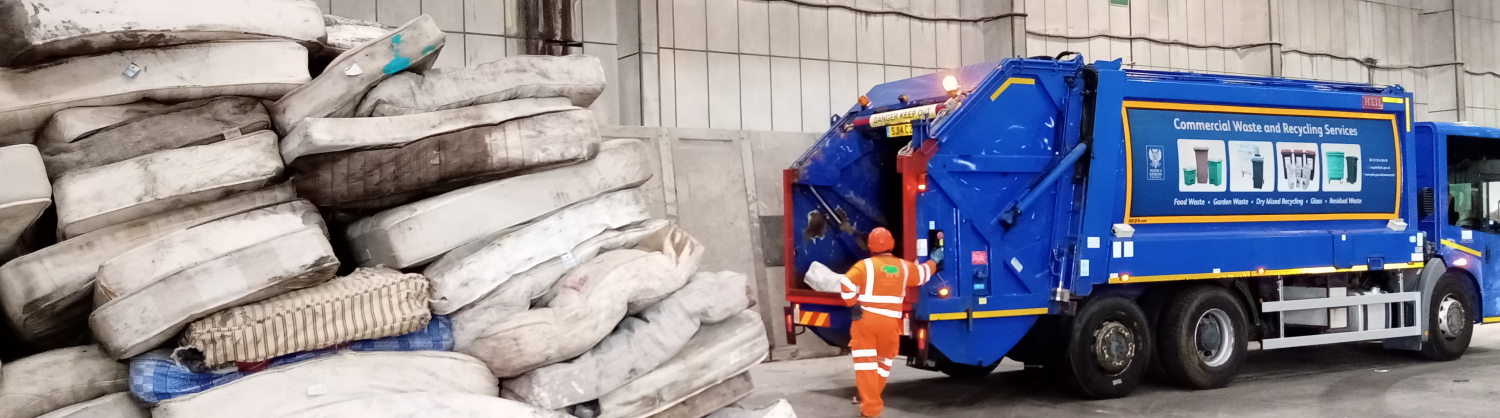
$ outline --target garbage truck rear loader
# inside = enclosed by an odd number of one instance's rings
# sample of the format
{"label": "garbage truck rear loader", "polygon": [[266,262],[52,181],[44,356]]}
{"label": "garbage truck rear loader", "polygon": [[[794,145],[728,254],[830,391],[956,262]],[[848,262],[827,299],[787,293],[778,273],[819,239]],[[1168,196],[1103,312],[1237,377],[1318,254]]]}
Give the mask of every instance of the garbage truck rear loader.
{"label": "garbage truck rear loader", "polygon": [[784,230],[788,339],[805,329],[832,345],[847,345],[849,317],[837,294],[813,289],[804,278],[815,262],[841,273],[867,254],[862,240],[869,230],[882,225],[897,234],[897,253],[911,260],[939,260],[938,272],[924,287],[907,292],[903,349],[910,365],[958,376],[988,374],[1004,356],[1040,368],[1087,398],[1124,397],[1151,371],[1194,390],[1222,387],[1235,377],[1253,340],[1264,350],[1379,339],[1387,348],[1416,351],[1437,361],[1461,357],[1477,324],[1500,321],[1500,274],[1490,253],[1500,245],[1500,223],[1491,218],[1500,195],[1500,130],[1446,123],[1412,123],[1412,97],[1402,87],[1123,69],[1118,61],[1086,64],[1077,56],[1071,59],[1009,59],[880,85],[871,90],[786,172]]}

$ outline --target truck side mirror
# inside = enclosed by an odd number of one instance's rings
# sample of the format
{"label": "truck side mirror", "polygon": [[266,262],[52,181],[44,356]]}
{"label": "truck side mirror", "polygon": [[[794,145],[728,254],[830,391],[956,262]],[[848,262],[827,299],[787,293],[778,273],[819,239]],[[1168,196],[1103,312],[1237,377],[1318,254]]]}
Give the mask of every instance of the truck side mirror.
{"label": "truck side mirror", "polygon": [[1419,194],[1420,215],[1418,219],[1426,218],[1436,213],[1436,201],[1434,188],[1428,187],[1424,187],[1420,189]]}

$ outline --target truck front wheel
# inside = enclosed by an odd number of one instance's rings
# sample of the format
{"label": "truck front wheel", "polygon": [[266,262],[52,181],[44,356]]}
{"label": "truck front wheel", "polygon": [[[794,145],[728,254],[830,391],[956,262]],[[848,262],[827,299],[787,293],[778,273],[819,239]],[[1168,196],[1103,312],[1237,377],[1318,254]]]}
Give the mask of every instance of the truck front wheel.
{"label": "truck front wheel", "polygon": [[1479,308],[1465,278],[1450,274],[1441,276],[1434,288],[1428,315],[1427,341],[1423,345],[1422,353],[1426,358],[1437,361],[1448,361],[1460,358],[1469,346],[1472,337],[1475,314]]}
{"label": "truck front wheel", "polygon": [[1142,311],[1134,302],[1118,297],[1107,296],[1085,303],[1072,322],[1065,349],[1061,373],[1064,384],[1083,397],[1095,399],[1108,399],[1126,396],[1140,383],[1149,365],[1153,350],[1147,319]]}
{"label": "truck front wheel", "polygon": [[1184,290],[1176,295],[1163,310],[1158,336],[1161,351],[1157,354],[1170,381],[1191,389],[1212,389],[1226,386],[1237,374],[1246,357],[1248,348],[1248,320],[1244,308],[1226,288],[1210,285],[1198,285]]}

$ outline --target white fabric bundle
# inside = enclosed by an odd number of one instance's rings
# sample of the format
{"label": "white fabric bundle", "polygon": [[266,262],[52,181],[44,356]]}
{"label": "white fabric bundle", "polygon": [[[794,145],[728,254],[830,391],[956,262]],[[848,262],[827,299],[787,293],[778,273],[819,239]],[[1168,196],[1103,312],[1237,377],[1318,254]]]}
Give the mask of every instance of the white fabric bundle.
{"label": "white fabric bundle", "polygon": [[672,226],[644,239],[636,249],[617,250],[602,254],[570,272],[554,285],[555,297],[543,307],[516,314],[487,328],[464,352],[483,360],[497,377],[507,378],[583,354],[606,336],[623,317],[658,301],[684,285],[699,264],[703,249],[699,241]]}
{"label": "white fabric bundle", "polygon": [[814,290],[822,292],[841,292],[841,287],[840,283],[847,277],[834,271],[819,262],[813,261],[805,275],[805,282]]}
{"label": "white fabric bundle", "polygon": [[524,98],[566,97],[576,106],[586,108],[602,93],[606,81],[602,67],[597,56],[573,55],[564,57],[540,56],[517,56],[459,69],[430,71],[424,74],[405,73],[396,75],[374,87],[360,102],[356,115],[360,117],[405,115],[437,111]]}
{"label": "white fabric bundle", "polygon": [[770,346],[759,315],[751,310],[745,310],[720,323],[704,326],[676,356],[651,372],[600,398],[600,418],[631,418],[646,417],[661,411],[721,382],[743,373],[766,358]]}
{"label": "white fabric bundle", "polygon": [[21,257],[0,266],[0,305],[23,339],[35,345],[54,348],[77,342],[88,334],[87,319],[92,307],[91,299],[96,274],[102,264],[127,251],[166,235],[212,220],[266,206],[292,201],[296,198],[289,184],[235,195],[224,199],[108,227],[73,238]]}
{"label": "white fabric bundle", "polygon": [[716,273],[702,272],[694,275],[689,283],[660,302],[649,307],[637,317],[626,318],[600,343],[576,359],[543,367],[504,382],[504,388],[525,402],[548,409],[558,409],[596,399],[653,370],[676,354],[698,330],[701,325],[720,322],[750,306],[746,276],[728,271]]}

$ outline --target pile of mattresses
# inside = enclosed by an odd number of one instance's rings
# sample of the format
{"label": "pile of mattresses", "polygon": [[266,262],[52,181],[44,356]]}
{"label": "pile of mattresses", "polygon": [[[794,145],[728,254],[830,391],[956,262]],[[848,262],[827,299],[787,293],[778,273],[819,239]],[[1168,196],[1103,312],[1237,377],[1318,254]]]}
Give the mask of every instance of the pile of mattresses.
{"label": "pile of mattresses", "polygon": [[[747,370],[766,358],[769,344],[741,273],[700,271],[703,244],[668,220],[652,219],[643,185],[653,174],[648,145],[637,139],[603,140],[589,109],[606,83],[599,59],[585,56],[523,56],[449,70],[432,69],[446,36],[427,15],[396,28],[324,15],[308,0],[221,0],[208,7],[194,0],[0,0],[0,23],[0,41],[0,197],[0,346],[0,418],[73,417],[349,417],[388,416],[640,417],[766,414],[726,407],[750,394]],[[789,407],[777,406],[769,417],[791,416]]]}

